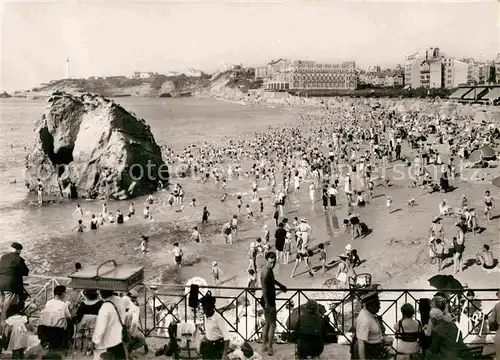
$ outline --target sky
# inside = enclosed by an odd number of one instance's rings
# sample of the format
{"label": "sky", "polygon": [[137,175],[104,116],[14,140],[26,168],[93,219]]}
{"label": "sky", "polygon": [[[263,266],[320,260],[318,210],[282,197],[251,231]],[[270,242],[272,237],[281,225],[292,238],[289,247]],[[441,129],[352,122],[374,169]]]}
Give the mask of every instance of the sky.
{"label": "sky", "polygon": [[370,65],[393,66],[404,63],[405,55],[434,46],[438,47],[448,55],[458,57],[473,57],[481,60],[494,59],[500,51],[500,3],[494,0],[441,2],[422,0],[415,2],[405,1],[308,1],[185,1],[181,2],[153,1],[44,1],[9,1],[0,5],[1,45],[0,90],[27,89],[48,81],[65,77],[65,59],[70,58],[70,77],[130,75],[135,71],[150,71],[162,73],[169,71],[184,71],[190,68],[213,72],[225,63],[258,66],[279,58],[336,62],[354,60],[360,68]]}

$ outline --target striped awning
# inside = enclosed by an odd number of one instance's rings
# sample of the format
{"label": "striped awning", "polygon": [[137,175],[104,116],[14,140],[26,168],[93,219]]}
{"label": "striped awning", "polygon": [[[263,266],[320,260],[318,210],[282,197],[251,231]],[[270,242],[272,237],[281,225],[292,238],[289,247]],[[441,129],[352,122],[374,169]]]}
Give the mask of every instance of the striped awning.
{"label": "striped awning", "polygon": [[472,88],[472,90],[462,97],[465,100],[474,100],[479,97],[480,97],[481,93],[488,89],[485,87],[478,87],[476,88]]}
{"label": "striped awning", "polygon": [[490,89],[488,93],[485,95],[480,98],[482,99],[492,101],[499,99],[500,99],[500,87],[497,87]]}
{"label": "striped awning", "polygon": [[454,93],[449,96],[450,99],[460,99],[470,91],[473,89],[471,88],[458,88]]}

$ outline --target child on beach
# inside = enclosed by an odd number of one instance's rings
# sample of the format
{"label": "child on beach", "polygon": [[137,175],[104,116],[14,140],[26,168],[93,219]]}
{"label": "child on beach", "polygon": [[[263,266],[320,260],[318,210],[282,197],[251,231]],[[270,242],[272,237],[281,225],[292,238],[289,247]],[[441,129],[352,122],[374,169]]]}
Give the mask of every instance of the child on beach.
{"label": "child on beach", "polygon": [[[218,265],[218,262],[213,260],[212,265],[211,273],[212,277],[214,286],[219,286],[222,284],[221,283],[220,279],[223,274],[223,272]],[[218,294],[219,290],[217,288],[216,290],[216,294]]]}
{"label": "child on beach", "polygon": [[134,248],[134,250],[138,250],[140,249],[143,255],[147,253],[148,251],[149,239],[147,236],[143,235],[141,236],[142,240],[141,243],[139,247]]}
{"label": "child on beach", "polygon": [[80,219],[77,224],[75,228],[74,227],[72,231],[75,232],[73,231],[80,232],[84,232],[84,229],[87,227],[82,223],[84,222]]}
{"label": "child on beach", "polygon": [[280,212],[279,211],[279,205],[275,205],[275,210],[273,216],[274,219],[276,224],[276,227],[278,227],[279,221]]}
{"label": "child on beach", "polygon": [[233,240],[236,240],[236,238],[238,230],[238,217],[237,215],[233,215],[233,217],[231,221],[231,227],[233,236]]}
{"label": "child on beach", "polygon": [[90,229],[93,230],[97,230],[99,225],[99,221],[95,216],[95,214],[92,214],[90,222]]}
{"label": "child on beach", "polygon": [[246,218],[249,219],[254,218],[253,213],[251,209],[249,204],[247,204],[246,207]]}
{"label": "child on beach", "polygon": [[191,202],[191,207],[196,207],[196,200],[194,197]]}
{"label": "child on beach", "polygon": [[257,198],[258,186],[256,180],[254,180],[252,184],[252,187],[253,199],[256,199]]}
{"label": "child on beach", "polygon": [[172,194],[171,192],[167,199],[167,204],[168,202],[169,207],[172,207],[174,203],[175,199],[173,192]]}
{"label": "child on beach", "polygon": [[258,199],[260,203],[259,205],[260,207],[260,213],[263,214],[264,210],[264,205],[262,197],[258,197],[260,198]]}
{"label": "child on beach", "polygon": [[318,246],[319,250],[320,248],[319,257],[320,261],[323,271],[326,272],[326,266],[327,252],[325,248],[323,243],[320,243]]}
{"label": "child on beach", "polygon": [[238,214],[240,214],[242,205],[243,205],[242,200],[242,198],[239,194],[237,197],[237,210]]}
{"label": "child on beach", "polygon": [[193,230],[191,237],[191,240],[199,243],[200,241],[201,243],[201,236],[196,225],[195,227],[194,225]]}
{"label": "child on beach", "polygon": [[493,205],[493,200],[491,196],[490,195],[490,191],[488,190],[486,191],[485,192],[484,200],[485,208],[485,216],[487,220],[491,220],[491,212]]}
{"label": "child on beach", "polygon": [[248,281],[247,288],[252,289],[247,291],[251,294],[255,294],[255,290],[253,289],[257,288],[257,282],[256,273],[253,269],[249,269],[248,272]]}
{"label": "child on beach", "polygon": [[4,331],[4,340],[7,345],[6,349],[12,351],[12,359],[24,359],[24,353],[28,346],[28,340],[29,334],[28,327],[30,327],[27,316],[22,314],[22,310],[18,304],[12,304],[7,311],[7,318],[5,322],[6,323]]}
{"label": "child on beach", "polygon": [[181,268],[182,266],[182,262],[183,252],[179,245],[177,242],[173,244],[174,248],[173,250],[168,253],[174,254],[174,260],[178,267]]}
{"label": "child on beach", "polygon": [[129,205],[129,210],[127,214],[127,215],[129,218],[133,215],[135,214],[135,209],[134,204],[132,201]]}
{"label": "child on beach", "polygon": [[76,216],[75,215],[79,218],[83,217],[84,215],[84,211],[78,203],[76,206],[76,208],[72,214],[72,216]]}
{"label": "child on beach", "polygon": [[152,220],[152,217],[151,212],[149,206],[146,206],[143,212],[144,219],[151,220]]}
{"label": "child on beach", "polygon": [[202,224],[204,224],[208,223],[208,220],[210,215],[209,211],[208,211],[206,206],[203,207],[202,220]]}
{"label": "child on beach", "polygon": [[224,193],[223,196],[220,201],[223,202],[225,202],[227,198],[227,193]]}
{"label": "child on beach", "polygon": [[263,238],[264,244],[265,244],[269,243],[270,237],[270,232],[268,228],[268,226],[267,224],[263,226],[264,234]]}
{"label": "child on beach", "polygon": [[292,241],[292,237],[291,232],[287,232],[286,234],[284,246],[283,251],[283,264],[289,264],[289,260],[291,253]]}
{"label": "child on beach", "polygon": [[393,201],[391,196],[389,195],[388,194],[386,201],[386,206],[388,210],[389,213],[391,213],[392,205],[392,201]]}

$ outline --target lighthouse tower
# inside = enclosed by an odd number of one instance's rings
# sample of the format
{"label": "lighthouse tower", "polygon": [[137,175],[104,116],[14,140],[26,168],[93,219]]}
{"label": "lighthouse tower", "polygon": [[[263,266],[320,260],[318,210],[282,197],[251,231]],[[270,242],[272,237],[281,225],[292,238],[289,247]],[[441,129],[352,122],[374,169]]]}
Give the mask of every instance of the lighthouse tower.
{"label": "lighthouse tower", "polygon": [[70,62],[69,58],[67,58],[65,64],[65,78],[68,79],[70,78]]}

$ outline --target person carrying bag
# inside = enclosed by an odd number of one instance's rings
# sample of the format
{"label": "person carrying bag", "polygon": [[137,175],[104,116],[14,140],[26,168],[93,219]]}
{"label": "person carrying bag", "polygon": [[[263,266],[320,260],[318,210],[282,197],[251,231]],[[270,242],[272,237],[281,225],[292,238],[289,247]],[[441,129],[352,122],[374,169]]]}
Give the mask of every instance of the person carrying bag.
{"label": "person carrying bag", "polygon": [[121,345],[123,346],[124,353],[125,355],[125,360],[129,360],[129,356],[128,352],[127,345],[130,341],[130,335],[128,330],[124,323],[116,306],[112,301],[106,301],[103,303],[109,303],[112,305],[116,312],[119,321],[122,328],[122,341]]}

